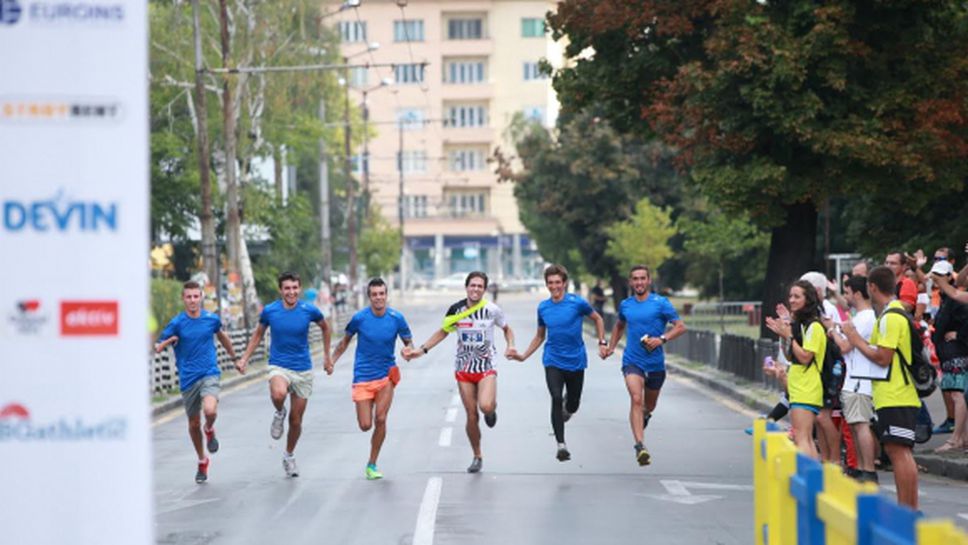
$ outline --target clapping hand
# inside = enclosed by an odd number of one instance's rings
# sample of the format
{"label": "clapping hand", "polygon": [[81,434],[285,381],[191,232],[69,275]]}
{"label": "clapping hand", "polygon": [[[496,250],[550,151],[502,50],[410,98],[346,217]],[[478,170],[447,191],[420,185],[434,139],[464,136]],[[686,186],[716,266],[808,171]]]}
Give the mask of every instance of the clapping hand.
{"label": "clapping hand", "polygon": [[920,269],[924,267],[928,260],[927,256],[924,253],[923,249],[919,249],[914,253],[915,263],[917,268]]}
{"label": "clapping hand", "polygon": [[766,317],[766,327],[780,337],[785,339],[792,337],[792,329],[789,322],[781,318]]}

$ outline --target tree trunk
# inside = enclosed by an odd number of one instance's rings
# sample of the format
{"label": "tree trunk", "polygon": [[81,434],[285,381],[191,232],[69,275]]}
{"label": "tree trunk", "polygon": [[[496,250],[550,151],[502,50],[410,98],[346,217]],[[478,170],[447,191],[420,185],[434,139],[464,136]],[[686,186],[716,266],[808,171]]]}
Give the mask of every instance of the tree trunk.
{"label": "tree trunk", "polygon": [[[239,191],[237,182],[236,163],[236,119],[234,113],[235,100],[232,93],[231,76],[226,74],[223,80],[223,139],[225,158],[226,205],[227,209],[226,220],[226,236],[229,272],[239,272],[239,242],[241,235],[239,211]],[[227,0],[219,0],[219,17],[220,23],[222,63],[224,68],[228,68],[230,61],[230,38],[228,26]]]}
{"label": "tree trunk", "polygon": [[[786,299],[788,287],[805,272],[809,271],[813,265],[815,256],[818,214],[815,206],[810,202],[786,206],[786,219],[785,223],[773,229],[767,267],[762,304],[762,316],[773,315],[775,306]],[[760,337],[776,338],[766,327],[765,323],[761,321]]]}
{"label": "tree trunk", "polygon": [[610,285],[613,291],[613,303],[616,314],[617,313],[621,302],[628,297],[628,282],[626,278],[620,274],[616,273],[613,273],[609,280]]}
{"label": "tree trunk", "polygon": [[197,150],[200,181],[200,210],[201,242],[203,269],[210,282],[218,286],[220,281],[217,277],[217,264],[218,254],[217,250],[210,175],[210,156],[207,121],[207,103],[203,78],[204,68],[202,58],[198,0],[192,0],[194,35],[195,63],[195,87]]}

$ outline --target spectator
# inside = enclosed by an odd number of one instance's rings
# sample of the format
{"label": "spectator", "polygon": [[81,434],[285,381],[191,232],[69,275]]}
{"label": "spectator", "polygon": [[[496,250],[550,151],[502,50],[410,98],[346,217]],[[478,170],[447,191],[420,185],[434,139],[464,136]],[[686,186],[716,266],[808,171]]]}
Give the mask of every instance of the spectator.
{"label": "spectator", "polygon": [[887,267],[894,273],[896,286],[895,295],[898,299],[906,312],[913,314],[917,301],[917,297],[918,291],[916,283],[905,275],[909,268],[907,256],[902,252],[895,251],[887,254],[883,265]]}
{"label": "spectator", "polygon": [[[840,459],[841,431],[839,426],[840,414],[840,401],[838,397],[829,395],[824,391],[823,405],[817,418],[818,433],[818,440],[821,450],[821,458],[826,462],[838,463]],[[825,298],[829,281],[823,273],[812,271],[802,275],[800,279],[807,282],[815,289],[817,297],[821,304],[821,319],[831,320],[831,327],[841,324],[843,320],[835,305]],[[831,365],[835,362],[825,362]]]}
{"label": "spectator", "polygon": [[[968,447],[968,414],[963,394],[968,386],[968,307],[942,293],[941,304],[935,322],[935,330],[932,337],[941,366],[942,373],[941,388],[946,404],[952,404],[954,418],[952,436],[935,452],[941,452]],[[931,271],[932,276],[950,279],[953,275],[953,268],[947,260],[935,261]]]}
{"label": "spectator", "polygon": [[604,305],[606,301],[606,296],[600,280],[596,280],[595,285],[591,288],[590,293],[591,305],[593,308],[599,315],[604,316]]}

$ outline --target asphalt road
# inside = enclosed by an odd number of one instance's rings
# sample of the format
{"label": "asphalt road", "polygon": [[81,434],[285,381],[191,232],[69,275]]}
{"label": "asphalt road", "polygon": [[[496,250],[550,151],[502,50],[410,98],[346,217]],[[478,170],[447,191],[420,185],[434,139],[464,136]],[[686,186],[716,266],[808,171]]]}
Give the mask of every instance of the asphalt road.
{"label": "asphalt road", "polygon": [[[208,483],[194,484],[195,461],[181,412],[159,419],[154,427],[156,541],[165,544],[332,543],[347,544],[625,544],[645,540],[666,544],[747,544],[752,542],[751,439],[740,431],[750,424],[750,413],[679,379],[668,379],[645,439],[654,459],[648,468],[636,465],[627,418],[628,404],[617,355],[604,362],[590,352],[581,409],[565,427],[572,460],[558,463],[549,418],[550,406],[538,352],[524,364],[498,359],[498,426],[483,431],[484,471],[474,476],[464,472],[471,459],[452,370],[455,339],[449,338],[423,359],[401,364],[403,380],[397,388],[379,466],[386,478],[369,482],[363,476],[370,436],[358,430],[351,395],[352,347],[331,377],[319,371],[296,454],[301,473],[297,479],[285,478],[281,463],[282,442],[268,436],[272,410],[263,380],[223,393],[217,429],[222,447],[213,457]],[[418,343],[430,336],[455,296],[391,304],[405,313]],[[924,510],[952,517],[965,510],[968,486],[938,479],[925,483]],[[537,294],[500,297],[522,350],[534,332]]]}

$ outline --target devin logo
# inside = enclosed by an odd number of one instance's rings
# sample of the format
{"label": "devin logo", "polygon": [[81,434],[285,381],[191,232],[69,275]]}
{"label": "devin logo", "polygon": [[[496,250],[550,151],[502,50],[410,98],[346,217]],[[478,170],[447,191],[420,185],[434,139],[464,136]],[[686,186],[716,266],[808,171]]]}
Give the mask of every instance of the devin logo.
{"label": "devin logo", "polygon": [[113,336],[118,334],[119,309],[117,301],[64,301],[61,303],[60,324],[61,336],[83,336],[96,335]]}
{"label": "devin logo", "polygon": [[20,404],[16,403],[10,403],[0,409],[0,419],[17,418],[23,420],[29,419],[30,416],[27,408]]}

